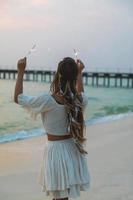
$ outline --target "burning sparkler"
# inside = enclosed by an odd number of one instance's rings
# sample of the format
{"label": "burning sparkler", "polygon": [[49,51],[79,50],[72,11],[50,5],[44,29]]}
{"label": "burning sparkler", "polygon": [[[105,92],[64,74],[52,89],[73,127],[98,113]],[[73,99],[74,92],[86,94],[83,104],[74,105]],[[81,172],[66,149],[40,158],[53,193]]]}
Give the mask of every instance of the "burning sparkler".
{"label": "burning sparkler", "polygon": [[27,57],[33,53],[35,50],[36,52],[36,44],[34,44],[30,50],[28,52],[26,56]]}
{"label": "burning sparkler", "polygon": [[77,49],[72,49],[74,50],[75,62],[78,58],[78,54],[80,54],[75,50]]}

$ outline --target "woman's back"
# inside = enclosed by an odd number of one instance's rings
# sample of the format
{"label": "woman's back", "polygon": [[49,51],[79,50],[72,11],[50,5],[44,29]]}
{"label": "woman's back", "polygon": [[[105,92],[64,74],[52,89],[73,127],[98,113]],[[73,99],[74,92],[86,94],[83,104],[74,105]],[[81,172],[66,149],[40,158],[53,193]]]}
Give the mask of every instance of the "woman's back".
{"label": "woman's back", "polygon": [[[37,114],[41,113],[41,117],[43,125],[47,133],[50,133],[54,135],[65,135],[69,134],[68,129],[68,120],[66,106],[62,104],[57,103],[53,96],[48,93],[45,93],[45,92],[36,96],[32,96],[24,94],[19,94],[18,97],[18,103],[23,107],[28,110],[31,114],[31,115],[35,117]],[[83,93],[82,92],[83,101],[82,105],[84,110],[88,102],[88,100],[87,96]]]}

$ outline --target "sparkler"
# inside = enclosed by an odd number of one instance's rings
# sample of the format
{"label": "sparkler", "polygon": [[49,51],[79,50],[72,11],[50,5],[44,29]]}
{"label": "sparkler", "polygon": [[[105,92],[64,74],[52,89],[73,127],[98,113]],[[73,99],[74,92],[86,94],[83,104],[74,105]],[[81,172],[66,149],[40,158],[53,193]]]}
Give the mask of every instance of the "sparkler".
{"label": "sparkler", "polygon": [[27,57],[33,53],[35,50],[36,52],[36,44],[34,44],[31,49],[30,49],[26,55],[26,57]]}
{"label": "sparkler", "polygon": [[74,50],[73,48],[75,59],[76,61],[78,58],[78,53],[75,48]]}
{"label": "sparkler", "polygon": [[30,50],[28,52],[25,57],[22,59],[19,60],[18,63],[23,63],[24,62],[24,58],[25,58],[27,58],[30,54],[31,56],[32,52],[36,51],[36,44],[34,44]]}

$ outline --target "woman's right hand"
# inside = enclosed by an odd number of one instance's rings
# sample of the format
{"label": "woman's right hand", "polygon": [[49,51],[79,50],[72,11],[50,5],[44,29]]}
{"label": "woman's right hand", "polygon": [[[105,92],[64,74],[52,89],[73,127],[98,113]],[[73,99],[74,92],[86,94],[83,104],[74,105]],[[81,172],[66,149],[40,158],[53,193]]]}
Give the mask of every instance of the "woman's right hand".
{"label": "woman's right hand", "polygon": [[17,65],[18,72],[19,71],[24,72],[26,67],[27,62],[27,58],[25,57],[23,58],[18,60]]}
{"label": "woman's right hand", "polygon": [[80,60],[78,58],[76,62],[78,67],[78,71],[80,74],[85,67],[84,63]]}

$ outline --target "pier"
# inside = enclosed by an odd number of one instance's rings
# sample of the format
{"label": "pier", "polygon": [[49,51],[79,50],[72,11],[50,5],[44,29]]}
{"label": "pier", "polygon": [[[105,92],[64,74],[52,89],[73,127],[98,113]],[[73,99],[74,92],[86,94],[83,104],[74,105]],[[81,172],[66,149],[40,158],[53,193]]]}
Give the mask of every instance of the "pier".
{"label": "pier", "polygon": [[[133,73],[123,72],[83,72],[83,81],[84,85],[86,85],[96,87],[108,87],[133,88]],[[24,79],[26,81],[44,82],[49,83],[52,81],[55,73],[55,71],[41,70],[25,70]],[[5,80],[9,79],[14,80],[17,78],[17,70],[11,69],[0,69],[0,79],[5,79]]]}

